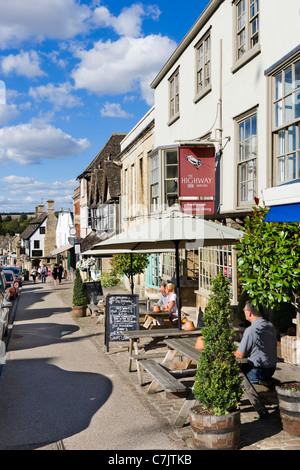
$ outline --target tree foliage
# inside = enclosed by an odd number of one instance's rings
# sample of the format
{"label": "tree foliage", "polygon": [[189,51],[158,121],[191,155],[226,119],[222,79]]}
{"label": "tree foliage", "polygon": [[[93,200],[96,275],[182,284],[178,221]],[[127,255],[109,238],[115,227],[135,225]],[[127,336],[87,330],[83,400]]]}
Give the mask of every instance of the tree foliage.
{"label": "tree foliage", "polygon": [[230,317],[231,309],[230,305],[229,280],[220,272],[212,281],[212,285],[211,294],[205,312],[205,328],[203,328],[203,333],[205,349],[201,354],[193,388],[193,392],[195,397],[204,409],[213,410],[216,414],[221,415],[236,410],[243,394],[239,372],[239,368],[233,353],[236,349],[234,342],[235,333],[230,323]]}
{"label": "tree foliage", "polygon": [[0,216],[0,235],[4,235],[9,234],[10,236],[14,236],[17,233],[21,234],[29,224],[30,222],[26,214],[22,214],[19,218],[12,218],[11,215],[5,216]]}
{"label": "tree foliage", "polygon": [[257,206],[254,210],[252,215],[247,217],[244,226],[245,233],[242,239],[237,243],[236,247],[238,259],[238,269],[239,279],[244,288],[257,305],[273,308],[283,302],[289,302],[297,307],[297,300],[300,294],[300,236],[299,228],[297,223],[279,223],[263,222],[268,210]]}
{"label": "tree foliage", "polygon": [[112,273],[117,276],[122,276],[124,273],[129,279],[132,272],[133,275],[142,274],[147,267],[149,263],[149,257],[146,253],[145,255],[141,254],[133,254],[132,270],[131,267],[131,256],[128,254],[120,255],[114,255],[111,262],[112,269]]}

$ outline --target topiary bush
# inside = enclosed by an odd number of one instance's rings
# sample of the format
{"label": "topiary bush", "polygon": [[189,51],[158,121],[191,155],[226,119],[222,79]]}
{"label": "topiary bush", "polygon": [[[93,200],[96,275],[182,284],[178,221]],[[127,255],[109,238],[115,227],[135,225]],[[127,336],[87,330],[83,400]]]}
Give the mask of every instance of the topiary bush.
{"label": "topiary bush", "polygon": [[80,274],[80,270],[77,268],[74,282],[73,291],[73,306],[83,306],[87,304],[86,295],[86,290]]}
{"label": "topiary bush", "polygon": [[238,407],[243,394],[243,390],[241,385],[242,381],[239,372],[239,367],[233,353],[236,349],[234,342],[235,333],[230,323],[231,306],[230,305],[229,281],[221,272],[212,281],[212,290],[205,312],[205,328],[202,328],[205,348],[201,354],[193,388],[193,392],[195,397],[205,410],[211,410],[218,415],[222,415],[236,410]]}

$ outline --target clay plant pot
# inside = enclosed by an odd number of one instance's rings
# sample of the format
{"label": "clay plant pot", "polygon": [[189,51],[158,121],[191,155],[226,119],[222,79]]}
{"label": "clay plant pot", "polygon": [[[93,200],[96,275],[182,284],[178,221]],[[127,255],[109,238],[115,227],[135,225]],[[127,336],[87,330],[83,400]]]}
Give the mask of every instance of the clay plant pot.
{"label": "clay plant pot", "polygon": [[86,305],[84,306],[73,306],[72,309],[73,315],[78,318],[85,317],[86,315]]}
{"label": "clay plant pot", "polygon": [[195,346],[195,349],[200,350],[204,350],[204,341],[203,336],[199,336],[197,339]]}
{"label": "clay plant pot", "polygon": [[154,306],[153,308],[153,312],[157,313],[160,312],[160,307],[158,306]]}
{"label": "clay plant pot", "polygon": [[279,405],[281,421],[282,421],[283,430],[289,434],[300,437],[300,382],[296,382],[292,383],[283,383],[275,388],[278,396]]}
{"label": "clay plant pot", "polygon": [[183,327],[183,330],[190,331],[195,330],[195,327],[193,321],[186,321],[186,322]]}
{"label": "clay plant pot", "polygon": [[206,449],[215,450],[237,450],[239,445],[240,435],[240,410],[220,416],[208,412],[202,409],[201,405],[196,406],[191,408],[189,414],[191,427],[193,434],[193,444],[196,450],[202,450]]}

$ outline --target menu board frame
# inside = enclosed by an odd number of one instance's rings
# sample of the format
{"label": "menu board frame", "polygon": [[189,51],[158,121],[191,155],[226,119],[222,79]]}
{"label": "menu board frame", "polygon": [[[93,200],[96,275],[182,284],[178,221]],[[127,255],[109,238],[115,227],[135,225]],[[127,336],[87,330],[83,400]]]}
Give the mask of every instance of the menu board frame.
{"label": "menu board frame", "polygon": [[131,330],[139,330],[139,295],[133,294],[111,294],[106,297],[105,335],[105,344],[108,353],[109,351],[109,342],[115,342],[128,341],[122,334],[122,331]]}

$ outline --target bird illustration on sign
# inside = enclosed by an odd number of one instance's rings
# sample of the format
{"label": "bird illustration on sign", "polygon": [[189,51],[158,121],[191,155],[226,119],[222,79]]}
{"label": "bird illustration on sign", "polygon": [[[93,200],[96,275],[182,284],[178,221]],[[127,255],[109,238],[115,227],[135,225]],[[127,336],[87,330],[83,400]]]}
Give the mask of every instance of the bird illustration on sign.
{"label": "bird illustration on sign", "polygon": [[198,159],[195,157],[191,155],[187,155],[189,156],[186,156],[186,158],[189,162],[190,163],[194,166],[195,166],[198,171],[199,169],[203,164],[203,162],[199,159]]}

